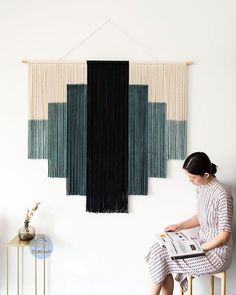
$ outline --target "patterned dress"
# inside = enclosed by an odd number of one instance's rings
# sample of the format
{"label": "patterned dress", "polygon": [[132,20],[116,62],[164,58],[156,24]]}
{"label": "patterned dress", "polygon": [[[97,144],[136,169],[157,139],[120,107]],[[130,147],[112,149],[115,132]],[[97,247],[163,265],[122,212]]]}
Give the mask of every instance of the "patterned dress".
{"label": "patterned dress", "polygon": [[[232,234],[229,241],[223,245],[205,252],[206,255],[198,257],[185,259],[171,260],[166,250],[157,243],[153,245],[145,259],[147,261],[151,278],[154,284],[157,284],[163,281],[168,274],[175,274],[175,278],[186,292],[188,287],[187,276],[197,277],[204,274],[216,273],[225,271],[230,267],[232,256]],[[199,231],[197,236],[198,242],[203,243],[210,240],[214,237],[221,231],[225,231],[232,232],[233,200],[231,193],[226,187],[215,178],[211,182],[206,185],[197,186],[197,215],[200,225]]]}

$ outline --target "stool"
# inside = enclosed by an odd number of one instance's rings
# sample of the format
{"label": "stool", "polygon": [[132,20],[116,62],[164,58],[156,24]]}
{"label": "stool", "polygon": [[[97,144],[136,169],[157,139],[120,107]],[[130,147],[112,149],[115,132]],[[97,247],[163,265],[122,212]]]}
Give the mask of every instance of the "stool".
{"label": "stool", "polygon": [[220,272],[222,273],[211,274],[210,283],[210,295],[214,295],[214,278],[216,277],[221,279],[221,295],[226,295],[226,272]]}
{"label": "stool", "polygon": [[[216,277],[221,279],[221,295],[226,295],[226,272],[220,272],[222,273],[211,274],[210,281],[210,295],[214,295],[214,278]],[[189,276],[188,279],[188,295],[192,295],[192,276]],[[181,287],[180,295],[184,295],[183,289]]]}
{"label": "stool", "polygon": [[[192,295],[192,278],[193,280],[192,276],[189,276],[188,279],[188,295]],[[182,288],[181,289],[180,295],[184,295],[184,292]]]}

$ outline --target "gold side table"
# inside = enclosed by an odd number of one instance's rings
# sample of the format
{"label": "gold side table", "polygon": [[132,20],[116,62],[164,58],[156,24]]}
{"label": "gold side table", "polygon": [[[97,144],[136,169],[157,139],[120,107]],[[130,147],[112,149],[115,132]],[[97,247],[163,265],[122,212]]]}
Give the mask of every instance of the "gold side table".
{"label": "gold side table", "polygon": [[[19,240],[18,236],[15,236],[7,245],[7,295],[9,295],[9,248],[16,248],[16,271],[17,277],[16,281],[17,285],[17,295],[20,295],[20,258],[19,251],[20,253],[20,248],[22,248],[22,252],[25,247],[30,247],[30,243],[33,241],[25,241]],[[37,273],[38,272],[37,267],[37,257],[35,254],[34,263],[34,279],[35,293],[33,294],[37,295],[38,294],[38,290]],[[46,265],[45,260],[45,256],[44,254],[43,263],[43,295],[47,294],[46,293],[45,286],[45,277]],[[45,235],[43,234],[36,234],[34,238],[35,239],[43,237],[45,241]]]}

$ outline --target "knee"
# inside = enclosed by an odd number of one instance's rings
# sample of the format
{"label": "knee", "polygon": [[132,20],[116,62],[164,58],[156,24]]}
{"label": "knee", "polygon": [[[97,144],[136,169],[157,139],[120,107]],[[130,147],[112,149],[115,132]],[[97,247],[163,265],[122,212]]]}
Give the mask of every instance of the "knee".
{"label": "knee", "polygon": [[167,274],[165,278],[165,282],[166,280],[170,281],[173,281],[173,275],[171,274]]}

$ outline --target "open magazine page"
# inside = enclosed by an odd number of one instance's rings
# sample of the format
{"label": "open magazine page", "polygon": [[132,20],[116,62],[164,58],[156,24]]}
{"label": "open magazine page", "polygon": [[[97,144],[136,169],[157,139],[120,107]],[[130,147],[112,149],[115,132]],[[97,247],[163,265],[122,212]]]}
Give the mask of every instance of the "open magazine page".
{"label": "open magazine page", "polygon": [[188,237],[187,235],[181,232],[164,232],[166,233],[158,234],[156,237],[158,242],[162,247],[166,248],[169,254],[172,259],[180,259],[206,255],[205,254],[203,250],[197,240],[198,239]]}

